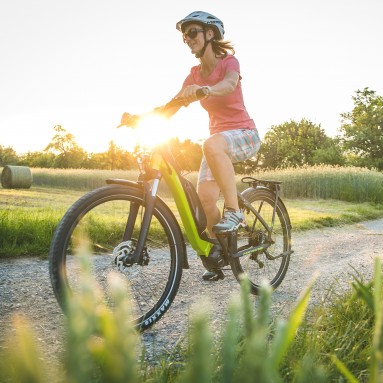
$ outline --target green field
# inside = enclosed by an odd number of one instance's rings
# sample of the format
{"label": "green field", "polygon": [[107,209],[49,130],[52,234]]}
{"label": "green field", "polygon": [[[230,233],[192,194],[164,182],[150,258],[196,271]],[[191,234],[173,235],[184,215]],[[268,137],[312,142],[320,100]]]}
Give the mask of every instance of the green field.
{"label": "green field", "polygon": [[[137,179],[137,173],[132,171],[100,171],[78,170],[32,169],[34,181],[31,189],[0,189],[0,256],[34,255],[47,256],[51,238],[57,224],[69,206],[88,190],[105,184],[106,178],[122,178]],[[260,178],[283,180],[283,198],[290,215],[294,232],[316,228],[339,225],[383,217],[383,175],[378,172],[355,168],[308,167],[281,171],[264,172],[253,176]],[[175,206],[165,186],[160,189],[160,194],[174,211]],[[241,176],[238,176],[238,188],[241,190],[248,186],[241,183]],[[196,179],[196,173],[192,173],[187,176],[193,183]]]}
{"label": "green field", "polygon": [[[354,167],[310,166],[305,167],[267,171],[261,171],[251,175],[257,178],[266,179],[273,179],[283,181],[283,197],[291,199],[301,198],[318,199],[331,199],[352,202],[362,202],[383,203],[383,174],[377,171]],[[137,180],[137,171],[132,170],[126,171],[119,170],[113,171],[77,169],[48,169],[32,168],[33,178],[33,187],[43,186],[55,189],[84,190],[91,190],[105,184],[105,178],[125,178],[133,180]],[[197,177],[197,172],[192,172],[186,176],[195,184]],[[243,176],[237,175],[238,189],[243,189],[247,186],[240,181]],[[166,187],[162,187],[162,192],[168,196]]]}
{"label": "green field", "polygon": [[[254,381],[254,375],[260,381],[308,382],[382,381],[383,346],[381,341],[383,288],[382,284],[381,265],[377,260],[374,280],[365,282],[354,275],[353,291],[337,290],[337,283],[330,288],[322,304],[310,309],[305,317],[309,289],[299,300],[289,317],[275,323],[270,310],[270,292],[265,289],[260,297],[255,316],[246,290],[240,302],[228,307],[228,319],[219,334],[215,323],[209,323],[207,313],[192,320],[185,348],[174,350],[174,354],[160,355],[154,368],[144,361],[138,365],[136,356],[137,335],[127,326],[126,291],[119,292],[120,306],[116,314],[94,304],[96,292],[92,281],[84,280],[86,295],[78,297],[69,316],[67,349],[60,381],[92,382],[96,376],[105,381],[189,382]],[[298,231],[345,224],[383,217],[383,177],[381,173],[360,169],[318,167],[266,173],[256,176],[284,180],[284,201],[290,214],[294,233]],[[0,189],[0,256],[37,255],[46,256],[53,231],[68,207],[89,189],[104,184],[104,178],[117,177],[114,173],[79,171],[54,171],[39,169],[41,185],[36,178],[32,188],[28,190],[16,190]],[[11,377],[26,377],[24,381],[44,382],[43,371],[47,368],[34,343],[31,335],[20,321],[16,330],[19,342],[0,345],[0,381],[22,381]],[[172,200],[163,188],[162,197],[174,208]],[[94,334],[102,338],[103,342],[95,342]],[[116,371],[122,372],[120,379],[114,375]],[[4,374],[12,380],[2,380]],[[52,376],[57,376],[57,371],[52,371]],[[84,356],[89,363],[83,363]],[[195,181],[195,173],[190,178]]]}

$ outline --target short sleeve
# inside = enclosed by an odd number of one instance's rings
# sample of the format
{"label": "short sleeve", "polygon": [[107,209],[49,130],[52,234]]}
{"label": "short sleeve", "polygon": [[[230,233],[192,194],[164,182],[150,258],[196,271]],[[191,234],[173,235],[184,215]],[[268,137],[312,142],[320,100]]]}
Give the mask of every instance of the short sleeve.
{"label": "short sleeve", "polygon": [[236,57],[232,55],[228,55],[224,60],[223,62],[224,68],[226,73],[233,72],[231,71],[237,72],[240,76],[240,67],[239,62]]}

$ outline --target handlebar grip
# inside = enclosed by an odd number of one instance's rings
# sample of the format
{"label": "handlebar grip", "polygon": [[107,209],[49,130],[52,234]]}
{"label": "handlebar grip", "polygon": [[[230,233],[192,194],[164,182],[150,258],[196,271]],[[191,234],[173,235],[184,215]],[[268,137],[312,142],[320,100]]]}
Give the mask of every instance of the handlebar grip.
{"label": "handlebar grip", "polygon": [[134,128],[136,128],[138,120],[139,120],[140,116],[136,115],[133,115],[129,113],[124,113],[121,121],[119,126],[116,128],[119,128],[123,126]]}
{"label": "handlebar grip", "polygon": [[[189,104],[189,102],[185,104],[185,100],[181,98],[173,98],[173,99],[163,106],[158,108],[155,108],[160,112],[164,112],[168,109],[174,107],[179,107],[184,106]],[[208,89],[206,88],[201,88],[196,91],[196,95],[198,101],[204,98],[209,95]]]}

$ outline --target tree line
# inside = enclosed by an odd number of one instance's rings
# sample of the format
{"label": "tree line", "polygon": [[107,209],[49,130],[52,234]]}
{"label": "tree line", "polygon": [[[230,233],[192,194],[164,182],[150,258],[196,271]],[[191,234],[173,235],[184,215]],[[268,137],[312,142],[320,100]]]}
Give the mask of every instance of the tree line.
{"label": "tree line", "polygon": [[[383,97],[368,88],[356,91],[353,97],[354,106],[352,111],[341,114],[341,125],[338,130],[339,134],[334,138],[327,136],[321,125],[304,118],[299,121],[292,120],[278,125],[272,126],[265,135],[259,153],[253,158],[242,163],[235,164],[236,171],[243,174],[248,174],[260,169],[270,169],[292,167],[307,165],[323,164],[347,166],[358,166],[383,170]],[[106,152],[98,153],[88,153],[77,144],[73,135],[65,130],[61,125],[55,125],[54,130],[54,136],[46,148],[40,152],[29,152],[20,156],[10,147],[4,147],[0,145],[0,167],[11,164],[34,167],[55,168],[119,169],[129,169],[137,167],[134,154],[123,149],[111,141]],[[189,140],[181,141],[176,138],[171,141],[172,152],[181,168],[188,171],[198,170],[202,156],[202,145]]]}

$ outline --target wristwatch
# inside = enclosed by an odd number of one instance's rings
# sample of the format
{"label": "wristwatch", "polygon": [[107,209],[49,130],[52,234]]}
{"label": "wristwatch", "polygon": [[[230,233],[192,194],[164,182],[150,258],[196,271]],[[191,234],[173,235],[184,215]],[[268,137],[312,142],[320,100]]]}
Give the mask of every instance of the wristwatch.
{"label": "wristwatch", "polygon": [[211,87],[207,86],[204,86],[201,88],[206,97],[210,96],[211,92]]}

